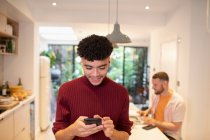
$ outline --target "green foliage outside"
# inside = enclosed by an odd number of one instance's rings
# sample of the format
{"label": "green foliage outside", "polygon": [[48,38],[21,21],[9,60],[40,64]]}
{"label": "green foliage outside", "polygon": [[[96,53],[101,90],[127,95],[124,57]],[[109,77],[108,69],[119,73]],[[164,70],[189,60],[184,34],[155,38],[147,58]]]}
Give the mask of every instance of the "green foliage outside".
{"label": "green foliage outside", "polygon": [[117,47],[119,48],[114,48],[114,49],[111,56],[111,61],[109,70],[107,76],[108,74],[108,78],[109,77],[118,83],[123,84],[123,56],[124,58],[123,51],[123,47]]}
{"label": "green foliage outside", "polygon": [[[129,93],[132,97],[136,95],[136,89],[139,87],[144,87],[148,86],[147,61],[147,48],[143,48],[125,47],[121,46],[117,48],[114,48],[114,50],[111,56],[111,62],[107,77],[108,76],[109,77],[118,83],[122,84],[123,85],[128,89]],[[76,47],[78,46],[58,45],[50,45],[49,47],[49,51],[40,53],[43,55],[48,56],[49,56],[51,61],[51,68],[54,69],[59,69],[61,73],[60,83],[55,83],[54,81],[53,85],[54,91],[56,95],[60,85],[65,82],[81,76],[83,73],[82,68],[80,64],[80,58],[76,53]]]}
{"label": "green foliage outside", "polygon": [[44,51],[40,53],[40,56],[47,56],[50,60],[50,66],[52,69],[52,66],[56,64],[56,56],[54,52],[54,50],[53,52],[50,48],[48,51]]}

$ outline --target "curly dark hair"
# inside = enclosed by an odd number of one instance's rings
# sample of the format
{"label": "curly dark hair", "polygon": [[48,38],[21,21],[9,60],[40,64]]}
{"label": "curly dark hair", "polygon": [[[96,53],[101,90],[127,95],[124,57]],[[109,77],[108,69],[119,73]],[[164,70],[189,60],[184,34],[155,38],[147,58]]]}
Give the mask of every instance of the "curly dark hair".
{"label": "curly dark hair", "polygon": [[102,36],[99,36],[94,34],[85,38],[80,41],[77,50],[77,54],[81,57],[87,59],[89,61],[99,60],[103,60],[110,56],[113,50],[113,48],[112,44],[106,37]]}

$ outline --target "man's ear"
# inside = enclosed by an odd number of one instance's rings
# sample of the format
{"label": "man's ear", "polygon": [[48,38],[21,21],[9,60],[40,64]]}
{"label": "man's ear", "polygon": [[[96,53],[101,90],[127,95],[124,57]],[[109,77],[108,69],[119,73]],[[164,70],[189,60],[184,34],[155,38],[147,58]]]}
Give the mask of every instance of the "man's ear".
{"label": "man's ear", "polygon": [[167,87],[168,85],[168,81],[163,80],[165,81],[163,81],[164,87]]}

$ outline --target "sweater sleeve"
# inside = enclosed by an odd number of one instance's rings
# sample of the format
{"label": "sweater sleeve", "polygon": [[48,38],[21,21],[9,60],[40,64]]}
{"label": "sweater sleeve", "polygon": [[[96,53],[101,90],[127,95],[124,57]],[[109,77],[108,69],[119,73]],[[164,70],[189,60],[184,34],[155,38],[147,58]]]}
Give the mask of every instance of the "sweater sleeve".
{"label": "sweater sleeve", "polygon": [[57,104],[56,115],[56,119],[54,123],[53,122],[53,127],[52,129],[54,134],[58,131],[64,129],[70,125],[69,119],[67,118],[70,118],[70,110],[69,110],[67,102],[65,100],[65,92],[66,92],[64,88],[65,87],[61,87],[59,90],[59,93],[57,99]]}
{"label": "sweater sleeve", "polygon": [[118,123],[118,126],[117,124],[116,129],[120,131],[124,131],[128,133],[130,136],[131,134],[131,128],[133,124],[134,123],[130,121],[129,118],[129,99],[127,91],[125,94],[126,94],[125,97],[124,104],[122,108],[122,109]]}

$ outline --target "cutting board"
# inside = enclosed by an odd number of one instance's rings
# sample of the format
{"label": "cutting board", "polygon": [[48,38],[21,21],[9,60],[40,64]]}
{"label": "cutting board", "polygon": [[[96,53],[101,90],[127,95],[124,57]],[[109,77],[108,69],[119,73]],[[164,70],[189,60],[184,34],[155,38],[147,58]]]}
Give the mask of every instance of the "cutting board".
{"label": "cutting board", "polygon": [[15,106],[20,102],[18,101],[12,101],[10,104],[0,105],[0,110],[6,110],[11,108]]}

